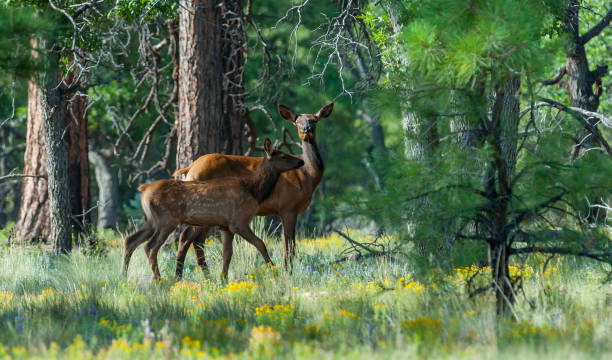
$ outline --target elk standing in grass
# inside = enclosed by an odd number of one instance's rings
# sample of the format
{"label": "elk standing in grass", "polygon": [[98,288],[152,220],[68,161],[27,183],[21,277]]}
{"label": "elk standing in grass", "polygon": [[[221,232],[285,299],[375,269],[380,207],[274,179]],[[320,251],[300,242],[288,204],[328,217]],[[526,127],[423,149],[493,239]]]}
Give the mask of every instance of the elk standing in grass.
{"label": "elk standing in grass", "polygon": [[[303,158],[305,165],[301,168],[283,173],[270,197],[264,201],[259,208],[256,215],[265,216],[280,215],[283,228],[284,260],[286,268],[290,267],[295,251],[295,231],[297,215],[305,211],[310,204],[315,190],[322,178],[324,170],[324,165],[316,141],[316,125],[320,119],[328,117],[332,112],[334,104],[330,103],[322,108],[315,114],[301,114],[296,116],[290,108],[278,104],[278,112],[285,119],[290,121],[297,127],[298,135],[302,142]],[[186,175],[185,180],[205,180],[233,176],[243,177],[252,173],[263,160],[262,158],[217,154],[209,154],[200,157],[188,167],[175,171],[174,176]],[[204,241],[210,230],[210,226],[197,228],[189,227],[181,233],[177,255],[176,279],[181,279],[184,260],[189,246],[193,241],[198,265],[205,269],[206,265],[203,247]],[[231,232],[223,231],[223,244],[231,244]]]}
{"label": "elk standing in grass", "polygon": [[226,278],[232,254],[232,247],[233,234],[236,233],[255,246],[268,263],[272,263],[264,243],[251,230],[249,225],[263,201],[271,194],[282,172],[295,169],[305,164],[303,160],[272,148],[270,140],[266,138],[264,144],[266,156],[249,176],[199,181],[160,180],[139,186],[139,190],[142,191],[141,204],[145,220],[143,227],[125,239],[123,266],[123,272],[126,276],[130,258],[136,248],[146,240],[145,250],[155,279],[160,279],[157,257],[158,252],[170,233],[179,225],[202,226],[218,226],[232,235],[224,239],[223,250],[223,265],[222,276]]}

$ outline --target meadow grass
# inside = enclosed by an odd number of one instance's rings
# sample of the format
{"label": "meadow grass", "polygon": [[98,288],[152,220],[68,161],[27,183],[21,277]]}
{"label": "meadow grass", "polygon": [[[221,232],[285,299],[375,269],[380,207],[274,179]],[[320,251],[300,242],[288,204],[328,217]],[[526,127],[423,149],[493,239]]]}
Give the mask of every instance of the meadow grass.
{"label": "meadow grass", "polygon": [[[603,282],[605,268],[592,262],[556,257],[543,269],[546,258],[533,256],[524,265],[514,265],[511,270],[524,278],[512,319],[496,321],[492,295],[467,296],[466,282],[478,268],[459,268],[449,273],[417,279],[409,261],[383,257],[335,263],[347,245],[338,235],[298,241],[298,254],[292,275],[278,267],[265,266],[255,248],[244,241],[237,241],[227,283],[220,279],[221,247],[217,241],[208,241],[205,253],[212,272],[209,276],[197,268],[191,251],[187,258],[184,282],[173,283],[175,251],[168,247],[159,253],[163,281],[154,282],[143,249],[138,249],[133,257],[127,280],[119,276],[122,238],[106,236],[107,252],[96,256],[87,256],[76,250],[69,256],[50,260],[40,248],[4,247],[0,251],[0,356],[6,358],[118,359],[181,358],[373,358],[513,358],[612,358],[612,285]],[[275,262],[282,264],[282,244],[268,234],[267,245]],[[351,237],[364,240],[365,235],[353,230]],[[477,275],[476,281],[486,282]]]}

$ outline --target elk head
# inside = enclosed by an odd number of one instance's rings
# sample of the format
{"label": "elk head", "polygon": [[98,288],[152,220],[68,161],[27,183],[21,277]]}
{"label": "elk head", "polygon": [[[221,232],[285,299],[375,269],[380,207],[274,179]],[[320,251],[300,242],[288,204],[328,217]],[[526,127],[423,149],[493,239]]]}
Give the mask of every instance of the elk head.
{"label": "elk head", "polygon": [[316,124],[320,119],[328,117],[332,112],[334,104],[333,102],[321,108],[316,114],[301,114],[296,116],[291,109],[283,105],[278,104],[278,113],[285,119],[292,122],[298,128],[298,135],[301,140],[307,142],[314,142],[316,137]]}
{"label": "elk head", "polygon": [[281,172],[295,169],[300,167],[304,165],[304,161],[298,157],[290,155],[274,148],[269,138],[265,138],[264,143],[265,156],[265,160],[269,163],[272,168],[280,173]]}

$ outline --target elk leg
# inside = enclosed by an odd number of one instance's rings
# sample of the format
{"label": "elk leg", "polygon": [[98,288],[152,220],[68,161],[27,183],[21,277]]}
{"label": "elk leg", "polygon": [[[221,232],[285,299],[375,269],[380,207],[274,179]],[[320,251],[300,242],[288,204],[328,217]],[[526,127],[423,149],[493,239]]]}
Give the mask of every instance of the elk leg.
{"label": "elk leg", "polygon": [[149,239],[150,237],[154,235],[154,230],[150,222],[145,222],[141,228],[134,233],[129,236],[125,239],[123,260],[122,271],[123,276],[127,276],[127,273],[130,260],[133,253],[138,246]]}
{"label": "elk leg", "polygon": [[234,233],[227,231],[223,231],[223,257],[222,278],[227,280],[227,276],[229,267],[233,253],[233,243]]}
{"label": "elk leg", "polygon": [[179,281],[182,277],[185,258],[190,245],[193,241],[192,233],[194,232],[193,227],[186,227],[181,233],[179,237],[179,243],[178,247],[175,274],[175,281]]}
{"label": "elk leg", "polygon": [[164,229],[158,232],[156,237],[151,241],[148,242],[145,247],[145,251],[147,252],[149,262],[151,266],[153,273],[154,279],[158,281],[161,277],[158,265],[158,252],[161,247],[174,228],[176,227],[176,223],[174,226]]}
{"label": "elk leg", "polygon": [[265,262],[274,265],[270,258],[266,247],[263,241],[254,234],[248,226],[239,229],[234,232],[242,237],[247,241],[253,245],[254,245],[264,258]]}
{"label": "elk leg", "polygon": [[283,227],[283,240],[284,260],[285,270],[292,270],[293,263],[293,259],[295,255],[295,231],[297,218],[297,214],[293,213],[289,213],[281,216],[281,220]]}
{"label": "elk leg", "polygon": [[185,258],[187,254],[190,245],[193,243],[196,254],[196,258],[197,264],[201,267],[204,272],[208,272],[208,267],[205,261],[203,246],[207,234],[208,234],[209,227],[189,227],[184,229],[179,238],[179,247],[177,253],[177,261],[175,275],[175,280],[178,281],[182,278]]}
{"label": "elk leg", "polygon": [[196,228],[196,231],[192,240],[195,253],[196,257],[196,262],[203,272],[208,272],[208,267],[205,258],[204,248],[205,242],[208,236],[210,231],[210,227],[206,226],[207,227],[200,227]]}

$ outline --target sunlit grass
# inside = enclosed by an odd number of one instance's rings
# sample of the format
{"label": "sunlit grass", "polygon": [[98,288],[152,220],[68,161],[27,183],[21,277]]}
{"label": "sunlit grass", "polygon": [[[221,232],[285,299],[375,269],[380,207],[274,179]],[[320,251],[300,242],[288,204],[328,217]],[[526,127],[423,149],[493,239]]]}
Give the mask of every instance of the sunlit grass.
{"label": "sunlit grass", "polygon": [[[436,278],[416,278],[409,263],[384,257],[338,262],[348,244],[338,234],[300,241],[293,272],[289,274],[280,266],[266,266],[254,247],[237,239],[228,282],[221,281],[221,245],[216,241],[208,241],[205,255],[212,271],[209,276],[198,269],[191,252],[187,257],[184,280],[176,284],[172,280],[176,252],[170,248],[159,252],[163,281],[152,281],[150,268],[141,248],[134,255],[127,280],[120,277],[121,241],[107,236],[108,252],[98,256],[87,256],[76,250],[69,258],[49,259],[42,250],[17,247],[2,248],[0,254],[0,356],[81,359],[154,358],[311,358],[315,357],[372,358],[422,357],[461,358],[521,357],[610,358],[612,351],[612,286],[603,282],[604,271],[598,264],[570,259],[529,258],[525,263],[512,265],[511,273],[523,276],[523,286],[518,295],[519,301],[513,309],[517,319],[496,322],[492,296],[483,294],[469,298],[466,283],[478,272],[473,281],[485,283],[490,269],[474,267],[459,268]],[[268,235],[267,244],[275,263],[282,264],[282,243]],[[351,237],[363,241],[374,240],[356,231],[349,231]]]}

